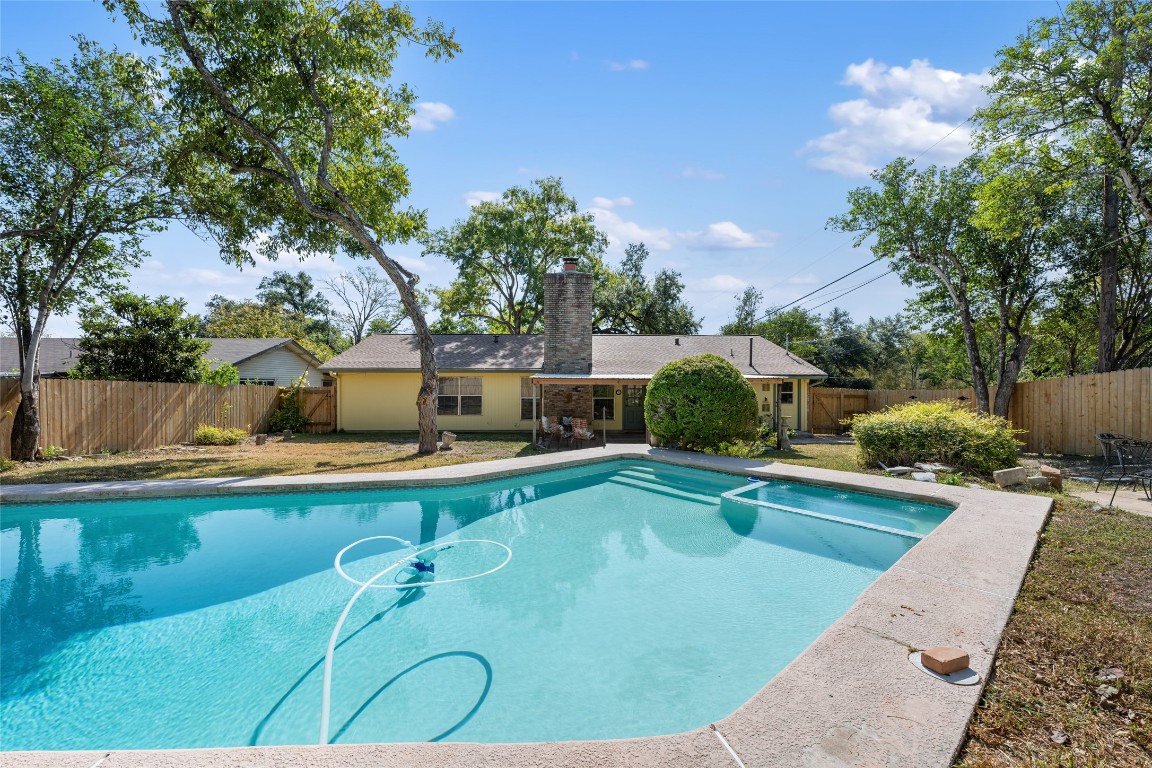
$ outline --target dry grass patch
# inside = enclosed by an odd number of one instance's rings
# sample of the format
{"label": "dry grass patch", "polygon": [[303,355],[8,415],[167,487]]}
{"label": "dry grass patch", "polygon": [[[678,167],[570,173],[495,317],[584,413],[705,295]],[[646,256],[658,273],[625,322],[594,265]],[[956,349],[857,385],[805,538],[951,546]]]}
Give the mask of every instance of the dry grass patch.
{"label": "dry grass patch", "polygon": [[3,484],[13,484],[260,476],[401,471],[537,454],[544,452],[531,445],[527,436],[511,434],[462,434],[451,450],[423,456],[418,454],[416,435],[376,434],[300,434],[287,441],[272,437],[264,446],[258,446],[251,440],[236,446],[174,446],[152,450],[114,454],[106,458],[81,458],[58,461],[28,462],[5,467],[1,476]]}
{"label": "dry grass patch", "polygon": [[[867,471],[861,469],[856,457],[856,445],[852,443],[813,443],[792,446],[788,451],[770,451],[761,458],[768,461],[860,473]],[[881,474],[878,470],[871,474]]]}
{"label": "dry grass patch", "polygon": [[970,724],[969,733],[957,765],[966,768],[988,768],[992,766],[1152,768],[1152,520],[1120,511],[1093,510],[1090,503],[1059,497],[1056,508],[1044,532],[1000,646],[992,678]]}

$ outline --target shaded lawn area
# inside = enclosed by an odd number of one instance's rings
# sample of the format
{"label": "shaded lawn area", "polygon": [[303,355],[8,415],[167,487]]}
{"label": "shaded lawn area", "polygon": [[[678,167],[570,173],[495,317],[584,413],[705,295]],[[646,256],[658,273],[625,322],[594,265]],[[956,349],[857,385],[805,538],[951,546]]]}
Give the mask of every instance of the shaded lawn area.
{"label": "shaded lawn area", "polygon": [[114,454],[106,458],[85,458],[23,463],[0,474],[3,484],[12,484],[257,476],[400,471],[538,454],[544,452],[531,445],[529,436],[514,434],[461,434],[452,450],[425,456],[417,454],[416,434],[331,434],[298,434],[286,442],[274,437],[261,447],[250,441],[236,446],[174,446],[152,450]]}
{"label": "shaded lawn area", "polygon": [[1060,497],[1043,535],[1000,645],[992,677],[969,726],[968,739],[956,764],[965,768],[1000,766],[1103,766],[1146,768],[1152,765],[1152,519],[1117,510],[1093,510],[1090,502]]}

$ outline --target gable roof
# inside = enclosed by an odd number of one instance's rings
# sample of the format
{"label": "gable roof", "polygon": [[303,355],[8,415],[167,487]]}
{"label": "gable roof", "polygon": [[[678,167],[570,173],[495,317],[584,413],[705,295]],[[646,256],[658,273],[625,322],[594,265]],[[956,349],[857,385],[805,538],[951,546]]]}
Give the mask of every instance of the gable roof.
{"label": "gable roof", "polygon": [[[217,339],[206,339],[211,345],[205,356],[209,359],[237,365],[264,353],[284,347],[306,360],[313,367],[318,368],[322,365],[321,361],[291,338],[266,339],[226,338]],[[40,375],[64,374],[75,365],[80,351],[78,338],[42,338],[39,356]],[[0,342],[0,373],[8,374],[19,370],[19,351],[14,337],[1,337]]]}
{"label": "gable roof", "polygon": [[318,358],[291,338],[256,339],[250,338],[209,338],[210,348],[206,354],[207,358],[237,365],[262,354],[283,347],[303,358],[312,366],[319,368],[322,364]]}
{"label": "gable roof", "polygon": [[[806,361],[757,336],[594,335],[592,339],[593,363],[591,377],[631,376],[651,376],[666,363],[679,358],[708,353],[717,355],[731,362],[746,376],[770,376],[822,378],[827,374]],[[437,365],[440,370],[513,371],[542,373],[544,335],[434,334],[437,347]],[[410,333],[368,336],[364,341],[328,361],[322,369],[333,372],[419,371],[419,350],[416,337]]]}

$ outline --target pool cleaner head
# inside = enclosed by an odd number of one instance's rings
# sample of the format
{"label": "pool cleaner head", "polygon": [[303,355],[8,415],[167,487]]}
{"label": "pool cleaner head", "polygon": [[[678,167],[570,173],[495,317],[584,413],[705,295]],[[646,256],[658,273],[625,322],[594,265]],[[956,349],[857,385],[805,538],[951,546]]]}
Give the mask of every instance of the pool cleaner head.
{"label": "pool cleaner head", "polygon": [[435,573],[435,564],[434,562],[440,550],[430,550],[416,556],[415,560],[401,571],[406,575],[418,578],[432,577]]}

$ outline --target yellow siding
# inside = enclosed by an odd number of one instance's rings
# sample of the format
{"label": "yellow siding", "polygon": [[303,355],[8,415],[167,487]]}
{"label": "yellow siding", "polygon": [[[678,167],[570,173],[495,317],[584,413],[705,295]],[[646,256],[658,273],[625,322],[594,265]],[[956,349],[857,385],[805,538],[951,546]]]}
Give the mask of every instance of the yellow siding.
{"label": "yellow siding", "polygon": [[[418,373],[341,373],[337,375],[338,428],[352,431],[412,431],[417,429],[416,397],[420,381]],[[532,420],[520,420],[520,387],[521,373],[480,373],[465,371],[441,371],[444,376],[480,376],[483,380],[482,414],[466,416],[437,416],[438,428],[456,431],[499,431],[532,430]],[[781,412],[792,428],[805,429],[808,422],[807,404],[808,382],[804,380],[794,380],[793,404],[781,405]],[[615,400],[615,419],[607,421],[607,430],[622,430],[622,409],[622,385],[613,385]],[[760,403],[766,395],[770,404],[775,401],[771,383],[763,391],[761,381],[751,381]],[[596,430],[604,429],[605,423],[597,419],[592,424]],[[761,417],[768,417],[771,413],[761,410]],[[801,416],[797,422],[798,408]]]}
{"label": "yellow siding", "polygon": [[[420,377],[418,373],[339,373],[337,379],[339,428],[351,431],[411,431],[417,429],[416,397],[419,389]],[[477,415],[437,417],[437,428],[455,431],[487,431],[532,430],[532,420],[520,420],[520,373],[488,373],[441,371],[442,376],[479,376],[483,379],[481,413]]]}

